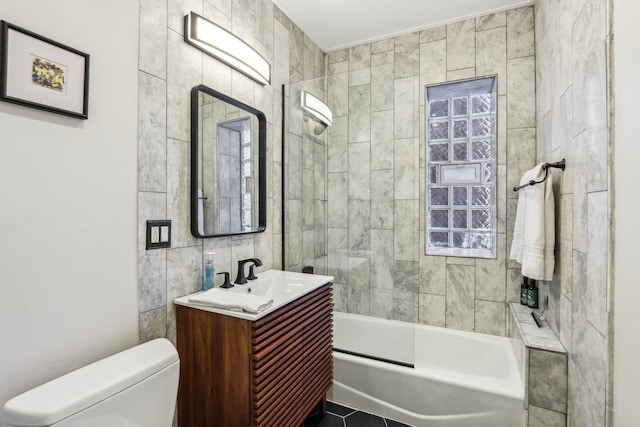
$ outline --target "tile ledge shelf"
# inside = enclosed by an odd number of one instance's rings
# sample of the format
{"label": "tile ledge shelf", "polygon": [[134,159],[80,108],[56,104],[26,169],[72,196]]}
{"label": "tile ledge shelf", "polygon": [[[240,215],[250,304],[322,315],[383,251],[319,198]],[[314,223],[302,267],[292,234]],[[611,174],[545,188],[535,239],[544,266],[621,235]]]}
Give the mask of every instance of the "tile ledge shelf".
{"label": "tile ledge shelf", "polygon": [[544,316],[540,317],[541,327],[538,327],[531,315],[532,309],[517,302],[509,302],[512,317],[525,346],[529,348],[539,349],[549,351],[566,354],[567,352],[565,348],[548,323]]}

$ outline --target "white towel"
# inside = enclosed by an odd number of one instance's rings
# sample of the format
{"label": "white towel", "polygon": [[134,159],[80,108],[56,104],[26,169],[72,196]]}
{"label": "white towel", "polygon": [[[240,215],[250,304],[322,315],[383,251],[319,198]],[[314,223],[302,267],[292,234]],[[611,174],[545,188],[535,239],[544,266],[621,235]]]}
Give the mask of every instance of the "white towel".
{"label": "white towel", "polygon": [[231,310],[238,311],[243,311],[251,313],[258,313],[270,307],[273,303],[273,299],[269,299],[255,295],[250,295],[246,293],[236,293],[216,288],[211,289],[189,298],[189,302],[206,306]]}
{"label": "white towel", "polygon": [[[510,258],[522,264],[521,270],[523,275],[532,279],[550,281],[553,277],[555,261],[554,257],[555,235],[555,212],[553,190],[553,178],[550,173],[546,180],[542,183],[520,189],[516,214]],[[531,180],[538,181],[544,179],[545,173],[542,167],[542,163],[530,170],[521,177],[520,185],[524,185]]]}

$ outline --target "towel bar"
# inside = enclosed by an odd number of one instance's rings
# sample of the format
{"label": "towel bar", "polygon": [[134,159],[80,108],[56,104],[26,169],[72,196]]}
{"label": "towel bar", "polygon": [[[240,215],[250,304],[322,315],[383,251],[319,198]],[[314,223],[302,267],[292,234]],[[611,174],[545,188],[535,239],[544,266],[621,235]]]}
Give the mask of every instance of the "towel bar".
{"label": "towel bar", "polygon": [[545,163],[542,167],[545,171],[545,175],[543,179],[539,181],[530,180],[527,184],[520,185],[513,188],[513,191],[516,192],[523,188],[544,182],[547,178],[549,168],[556,168],[560,169],[564,171],[566,167],[566,163],[565,159],[561,159],[563,160],[553,163]]}

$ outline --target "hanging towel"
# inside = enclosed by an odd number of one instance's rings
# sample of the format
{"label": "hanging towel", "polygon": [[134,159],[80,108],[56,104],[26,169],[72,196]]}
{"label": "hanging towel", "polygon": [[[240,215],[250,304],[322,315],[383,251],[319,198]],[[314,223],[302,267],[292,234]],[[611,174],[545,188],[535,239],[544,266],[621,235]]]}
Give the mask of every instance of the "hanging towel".
{"label": "hanging towel", "polygon": [[[552,280],[555,262],[554,256],[555,234],[555,212],[553,190],[553,178],[550,173],[544,182],[531,186],[527,186],[519,190],[519,195],[516,214],[510,258],[520,263],[523,276],[538,280],[548,281]],[[544,178],[545,172],[542,163],[523,174],[519,185],[527,184],[530,180],[539,181]]]}
{"label": "hanging towel", "polygon": [[268,308],[273,304],[273,300],[255,295],[250,295],[246,293],[236,293],[214,288],[189,298],[189,302],[205,306],[252,313],[258,313]]}

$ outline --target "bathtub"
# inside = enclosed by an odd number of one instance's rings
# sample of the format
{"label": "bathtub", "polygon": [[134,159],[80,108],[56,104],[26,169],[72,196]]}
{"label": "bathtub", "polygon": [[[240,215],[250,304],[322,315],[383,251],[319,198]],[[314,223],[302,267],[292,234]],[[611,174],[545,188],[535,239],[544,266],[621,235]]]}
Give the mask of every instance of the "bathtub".
{"label": "bathtub", "polygon": [[[524,427],[524,389],[510,342],[507,338],[344,313],[334,312],[334,383],[328,395],[329,400],[418,427]],[[345,351],[370,355],[378,360],[341,352]]]}

